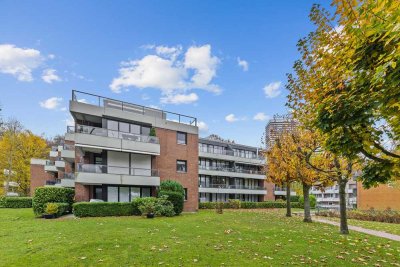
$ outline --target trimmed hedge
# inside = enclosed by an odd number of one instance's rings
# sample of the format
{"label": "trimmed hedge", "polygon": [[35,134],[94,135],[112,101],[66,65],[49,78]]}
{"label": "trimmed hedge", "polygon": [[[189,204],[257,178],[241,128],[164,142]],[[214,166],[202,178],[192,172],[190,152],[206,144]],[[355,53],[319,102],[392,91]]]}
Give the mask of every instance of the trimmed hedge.
{"label": "trimmed hedge", "polygon": [[184,204],[184,195],[179,192],[175,191],[159,191],[158,193],[158,197],[167,196],[167,200],[171,202],[173,204],[174,208],[175,215],[178,215],[182,213]]}
{"label": "trimmed hedge", "polygon": [[36,216],[41,216],[45,211],[45,205],[50,202],[59,203],[68,203],[69,207],[71,207],[74,201],[74,196],[75,192],[74,189],[58,187],[38,187],[35,191],[32,204],[33,209]]}
{"label": "trimmed hedge", "polygon": [[[309,195],[310,202],[310,206],[311,208],[315,208],[316,206],[316,199],[315,195]],[[304,196],[300,196],[299,198],[299,202],[303,207],[304,205]]]}
{"label": "trimmed hedge", "polygon": [[[372,210],[348,210],[347,213],[347,218],[349,219],[353,219],[367,221],[372,221],[388,223],[400,224],[400,211],[388,210],[380,211],[382,210],[376,210],[370,209]],[[340,215],[338,211],[326,210],[324,211],[320,211],[315,214],[319,216],[329,217],[333,217],[340,218]]]}
{"label": "trimmed hedge", "polygon": [[30,197],[2,197],[0,200],[0,207],[7,208],[32,208],[32,198]]}
{"label": "trimmed hedge", "polygon": [[127,202],[81,202],[73,204],[73,214],[78,217],[96,217],[117,216],[129,216],[133,215],[134,209],[134,204]]}
{"label": "trimmed hedge", "polygon": [[46,206],[51,203],[57,205],[58,211],[57,209],[56,217],[59,217],[65,214],[71,213],[70,212],[71,208],[70,204],[66,203],[60,203],[48,202],[50,203],[46,203]]}
{"label": "trimmed hedge", "polygon": [[160,187],[159,191],[169,191],[181,193],[183,196],[185,193],[183,186],[179,183],[179,182],[171,180],[165,180],[160,183]]}
{"label": "trimmed hedge", "polygon": [[[259,209],[278,208],[286,208],[286,202],[270,201],[266,201],[264,202],[240,202],[240,208],[243,209]],[[216,203],[218,202],[202,202],[200,203],[199,204],[199,209],[215,209],[216,207]],[[233,202],[224,202],[223,204],[223,208],[228,209],[237,209],[237,202],[231,203]],[[294,208],[303,208],[301,204],[298,202],[291,202],[291,207]]]}

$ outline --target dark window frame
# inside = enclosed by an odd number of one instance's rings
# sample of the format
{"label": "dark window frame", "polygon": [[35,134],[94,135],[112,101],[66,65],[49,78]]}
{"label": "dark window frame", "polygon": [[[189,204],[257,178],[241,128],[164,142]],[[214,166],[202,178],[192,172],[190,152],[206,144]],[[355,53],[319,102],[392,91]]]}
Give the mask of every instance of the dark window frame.
{"label": "dark window frame", "polygon": [[[186,173],[188,172],[187,161],[188,160],[177,160],[176,163],[176,171],[180,173]],[[185,169],[184,171],[180,170],[179,171],[178,165],[179,167],[178,162],[184,162]]]}
{"label": "dark window frame", "polygon": [[[188,133],[184,132],[177,131],[177,144],[182,145],[187,145],[187,134]],[[180,143],[179,139],[179,135],[181,134],[184,135],[185,138],[184,143]]]}

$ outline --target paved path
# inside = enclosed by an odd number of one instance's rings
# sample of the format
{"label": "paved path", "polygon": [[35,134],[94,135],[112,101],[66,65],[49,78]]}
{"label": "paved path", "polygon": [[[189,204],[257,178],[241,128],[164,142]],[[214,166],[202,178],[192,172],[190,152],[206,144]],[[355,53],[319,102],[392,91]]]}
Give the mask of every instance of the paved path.
{"label": "paved path", "polygon": [[[361,227],[348,225],[349,229],[352,230],[359,232],[360,232],[371,235],[397,241],[400,241],[400,235],[396,235],[380,231],[363,228]],[[337,226],[340,226],[340,223],[333,221],[328,220],[314,217],[313,219],[318,222],[329,224]]]}

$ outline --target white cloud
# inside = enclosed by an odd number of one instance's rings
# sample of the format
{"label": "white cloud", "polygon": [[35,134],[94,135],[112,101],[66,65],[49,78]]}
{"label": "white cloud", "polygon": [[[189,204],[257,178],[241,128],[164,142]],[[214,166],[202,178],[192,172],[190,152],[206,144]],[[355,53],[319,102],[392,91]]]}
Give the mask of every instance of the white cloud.
{"label": "white cloud", "polygon": [[56,70],[54,69],[45,69],[42,74],[42,80],[50,84],[54,82],[55,81],[61,81],[61,78],[56,74]]}
{"label": "white cloud", "polygon": [[234,122],[238,120],[234,114],[230,114],[226,116],[225,119],[227,122]]}
{"label": "white cloud", "polygon": [[253,118],[253,120],[264,121],[268,120],[269,118],[270,120],[270,116],[269,116],[262,112],[260,112],[256,114]]}
{"label": "white cloud", "polygon": [[148,45],[143,47],[149,49],[153,49],[155,54],[147,55],[140,59],[122,62],[119,71],[119,76],[113,79],[110,85],[110,89],[114,92],[119,93],[122,89],[126,89],[130,87],[135,87],[140,89],[153,88],[160,90],[164,99],[169,99],[173,96],[183,95],[185,93],[193,98],[193,94],[187,94],[189,90],[200,89],[209,91],[220,94],[221,90],[217,85],[211,83],[213,79],[216,75],[216,71],[220,61],[216,56],[211,56],[211,45],[197,46],[192,46],[187,49],[186,53],[182,53],[182,48],[180,45],[173,47]]}
{"label": "white cloud", "polygon": [[189,104],[195,102],[199,99],[198,95],[194,93],[191,93],[186,95],[184,94],[167,95],[167,96],[161,98],[161,103],[168,104]]}
{"label": "white cloud", "polygon": [[237,60],[238,66],[242,68],[243,71],[248,71],[249,67],[249,65],[247,61],[245,60],[241,60],[238,56]]}
{"label": "white cloud", "polygon": [[200,131],[205,132],[207,132],[209,128],[207,124],[205,122],[201,121],[200,120],[197,124],[198,127]]}
{"label": "white cloud", "polygon": [[281,92],[280,88],[281,84],[281,82],[279,81],[277,82],[273,82],[266,85],[263,89],[265,94],[267,98],[273,98],[279,96]]}
{"label": "white cloud", "polygon": [[159,106],[155,105],[149,105],[148,107],[155,109],[161,110],[161,108]]}
{"label": "white cloud", "polygon": [[48,109],[56,109],[60,104],[62,100],[62,98],[54,97],[52,97],[44,101],[39,103],[41,107]]}
{"label": "white cloud", "polygon": [[192,87],[196,88],[200,88],[216,93],[220,93],[220,88],[216,85],[210,83],[212,79],[216,76],[216,70],[218,65],[221,61],[215,56],[211,55],[211,45],[205,45],[200,47],[194,46],[190,47],[187,51],[185,55],[184,65],[186,69],[195,69],[195,74],[191,78],[192,83]]}
{"label": "white cloud", "polygon": [[27,82],[33,80],[32,72],[41,65],[44,60],[41,55],[40,51],[34,49],[26,48],[19,48],[14,45],[10,44],[2,44],[0,47],[0,72],[6,74],[10,74],[16,77],[19,81],[23,81]]}
{"label": "white cloud", "polygon": [[85,103],[89,103],[88,102],[86,99],[82,98],[83,99],[78,99],[77,102]]}

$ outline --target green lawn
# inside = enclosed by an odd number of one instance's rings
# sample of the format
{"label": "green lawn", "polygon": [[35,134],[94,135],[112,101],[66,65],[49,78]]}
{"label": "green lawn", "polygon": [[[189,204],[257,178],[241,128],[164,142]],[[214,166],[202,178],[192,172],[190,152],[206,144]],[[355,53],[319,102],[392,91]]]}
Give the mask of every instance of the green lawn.
{"label": "green lawn", "polygon": [[149,219],[135,217],[68,219],[46,220],[34,218],[31,210],[27,209],[18,210],[0,209],[0,266],[7,266],[145,266],[267,266],[288,265],[292,264],[308,266],[357,266],[361,265],[378,266],[400,266],[400,243],[353,232],[348,236],[340,236],[336,227],[318,223],[307,224],[300,221],[302,217],[284,218],[284,211],[225,211],[221,216],[212,211],[202,211],[196,214],[186,214],[178,217]]}
{"label": "green lawn", "polygon": [[[382,231],[393,234],[400,235],[400,224],[384,223],[383,222],[365,221],[352,219],[348,219],[348,224],[350,225],[362,227],[364,228]],[[321,218],[339,222],[339,218],[325,217],[319,217]]]}

